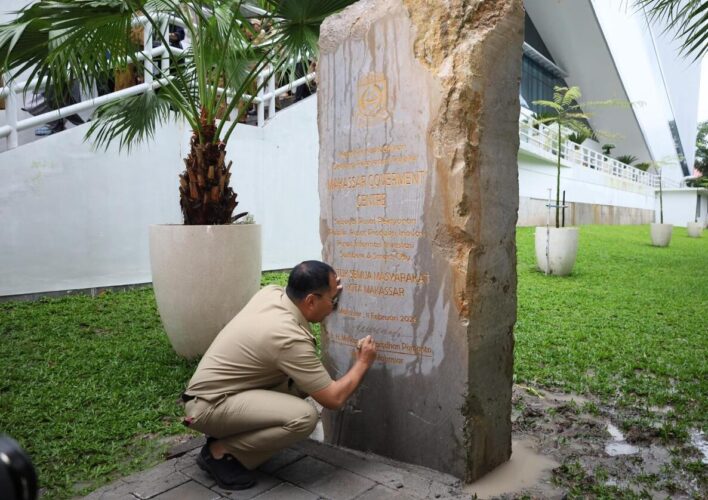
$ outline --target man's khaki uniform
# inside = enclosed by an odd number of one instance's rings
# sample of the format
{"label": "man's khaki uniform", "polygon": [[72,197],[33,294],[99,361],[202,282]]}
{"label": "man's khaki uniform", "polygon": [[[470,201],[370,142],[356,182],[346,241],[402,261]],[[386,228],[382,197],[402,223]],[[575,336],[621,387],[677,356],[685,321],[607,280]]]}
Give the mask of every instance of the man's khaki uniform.
{"label": "man's khaki uniform", "polygon": [[213,342],[202,359],[186,390],[186,396],[195,396],[184,405],[190,427],[222,441],[228,451],[246,467],[252,469],[264,462],[274,453],[308,436],[313,430],[317,421],[317,414],[314,408],[301,398],[327,387],[333,381],[316,355],[316,342],[310,330],[308,322],[297,307],[288,297],[282,287],[268,286],[257,293],[237,316],[226,325]]}

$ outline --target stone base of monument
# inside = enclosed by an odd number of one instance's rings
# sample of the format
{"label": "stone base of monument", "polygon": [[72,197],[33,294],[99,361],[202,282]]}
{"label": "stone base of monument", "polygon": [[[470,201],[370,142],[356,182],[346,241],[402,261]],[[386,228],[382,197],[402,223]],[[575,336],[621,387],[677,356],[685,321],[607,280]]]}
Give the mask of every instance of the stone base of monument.
{"label": "stone base of monument", "polygon": [[687,222],[687,232],[689,237],[698,238],[702,236],[703,230],[703,222]]}
{"label": "stone base of monument", "polygon": [[558,276],[568,276],[572,271],[576,260],[579,237],[579,232],[578,228],[571,227],[565,228],[544,227],[536,227],[535,234],[535,251],[537,266],[543,273]]}
{"label": "stone base of monument", "polygon": [[650,226],[650,234],[653,247],[654,246],[661,247],[665,247],[669,246],[671,240],[672,234],[673,225],[671,224],[652,223]]}

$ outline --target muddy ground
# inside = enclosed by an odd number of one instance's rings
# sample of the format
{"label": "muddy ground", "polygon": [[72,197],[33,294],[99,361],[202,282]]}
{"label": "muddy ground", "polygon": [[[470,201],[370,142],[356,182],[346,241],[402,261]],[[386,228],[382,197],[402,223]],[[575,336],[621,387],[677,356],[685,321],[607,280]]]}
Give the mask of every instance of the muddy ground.
{"label": "muddy ground", "polygon": [[[510,499],[620,498],[685,499],[708,499],[708,459],[705,441],[697,445],[703,447],[703,453],[687,439],[668,439],[660,433],[661,426],[625,428],[627,422],[633,422],[647,416],[638,410],[613,408],[593,398],[547,391],[515,384],[512,397],[513,451],[511,460],[477,482],[463,487],[463,497]],[[195,436],[191,434],[166,438],[171,447]],[[670,412],[672,408],[654,408],[653,414],[660,415]],[[319,426],[310,438],[322,440],[322,430]]]}
{"label": "muddy ground", "polygon": [[[526,482],[513,492],[505,493],[486,490],[484,497],[516,498],[708,498],[707,458],[695,445],[701,447],[705,444],[687,439],[667,439],[660,431],[660,425],[644,427],[628,427],[626,423],[635,421],[641,416],[639,411],[602,406],[599,401],[588,398],[544,391],[524,386],[514,386],[512,411],[514,454],[527,463],[521,465],[515,479]],[[533,478],[524,478],[524,470],[534,474],[534,463],[542,463],[545,470]],[[655,409],[658,415],[671,409]]]}

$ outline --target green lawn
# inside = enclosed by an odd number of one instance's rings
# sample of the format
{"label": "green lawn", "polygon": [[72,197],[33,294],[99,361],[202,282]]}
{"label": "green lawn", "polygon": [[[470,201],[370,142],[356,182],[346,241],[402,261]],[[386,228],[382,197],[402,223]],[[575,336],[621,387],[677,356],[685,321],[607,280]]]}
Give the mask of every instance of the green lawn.
{"label": "green lawn", "polygon": [[[675,410],[664,416],[666,437],[683,437],[689,427],[706,429],[708,283],[708,236],[689,240],[684,229],[676,229],[670,248],[649,247],[648,227],[585,226],[581,228],[580,250],[574,274],[567,278],[547,277],[534,270],[532,229],[518,230],[519,311],[516,332],[516,380],[527,384],[596,395],[611,405],[640,408],[650,421],[650,406],[670,406]],[[0,432],[14,436],[32,455],[48,498],[66,498],[159,461],[166,445],[157,438],[185,432],[177,400],[196,364],[175,357],[162,330],[151,289],[107,293],[95,298],[75,296],[31,302],[0,302],[0,338],[3,368],[0,383]],[[285,282],[285,273],[265,274],[263,282]]]}
{"label": "green lawn", "polygon": [[652,421],[652,407],[670,406],[674,409],[665,417],[664,430],[668,438],[675,432],[684,437],[687,426],[708,430],[708,363],[708,236],[697,239],[689,238],[684,228],[675,228],[670,247],[662,248],[650,246],[648,226],[583,226],[580,231],[578,258],[572,275],[566,278],[546,276],[535,270],[533,250],[533,228],[522,228],[517,233],[518,257],[518,318],[516,328],[516,381],[581,393],[592,393],[617,406],[642,408],[647,419]]}

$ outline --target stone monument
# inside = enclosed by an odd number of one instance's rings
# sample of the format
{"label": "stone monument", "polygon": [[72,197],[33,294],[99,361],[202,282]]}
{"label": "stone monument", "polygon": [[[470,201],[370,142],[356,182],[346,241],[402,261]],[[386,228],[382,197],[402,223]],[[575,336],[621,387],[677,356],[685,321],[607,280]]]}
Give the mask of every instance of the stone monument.
{"label": "stone monument", "polygon": [[321,30],[318,75],[321,229],[324,259],[335,267],[344,287],[338,312],[328,318],[322,338],[325,363],[333,376],[340,377],[351,365],[357,340],[371,334],[377,343],[378,357],[362,386],[342,411],[324,413],[325,438],[328,442],[426,466],[472,481],[507,460],[511,453],[511,400],[516,292],[515,226],[518,206],[517,164],[520,72],[524,14],[521,0],[361,0],[325,22]]}

